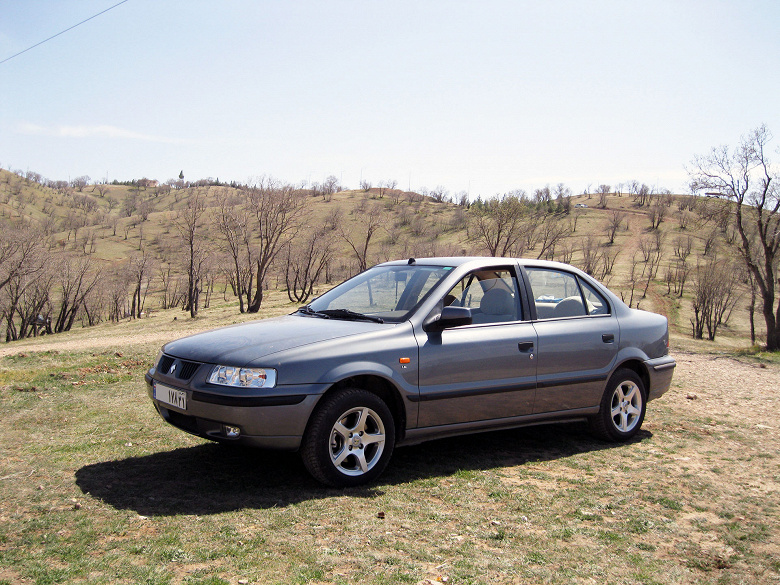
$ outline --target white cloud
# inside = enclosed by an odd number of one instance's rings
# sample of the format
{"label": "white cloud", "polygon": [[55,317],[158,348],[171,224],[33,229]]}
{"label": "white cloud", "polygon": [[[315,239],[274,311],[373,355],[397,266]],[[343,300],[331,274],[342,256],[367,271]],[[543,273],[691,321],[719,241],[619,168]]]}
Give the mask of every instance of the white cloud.
{"label": "white cloud", "polygon": [[22,123],[17,126],[20,134],[30,135],[69,138],[97,138],[122,139],[171,144],[180,144],[186,141],[145,134],[114,126],[106,125],[53,126],[49,127],[28,123]]}

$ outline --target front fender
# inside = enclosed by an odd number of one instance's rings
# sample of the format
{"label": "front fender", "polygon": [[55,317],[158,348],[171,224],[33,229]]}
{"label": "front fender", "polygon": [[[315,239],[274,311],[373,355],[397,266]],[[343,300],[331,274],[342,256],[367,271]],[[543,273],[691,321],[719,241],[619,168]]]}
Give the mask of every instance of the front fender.
{"label": "front fender", "polygon": [[375,376],[383,378],[392,384],[401,391],[406,393],[415,395],[419,393],[417,386],[409,383],[404,377],[409,375],[405,372],[400,372],[392,368],[385,364],[369,361],[357,361],[340,364],[323,373],[321,377],[317,382],[322,384],[333,385],[346,379],[358,376]]}

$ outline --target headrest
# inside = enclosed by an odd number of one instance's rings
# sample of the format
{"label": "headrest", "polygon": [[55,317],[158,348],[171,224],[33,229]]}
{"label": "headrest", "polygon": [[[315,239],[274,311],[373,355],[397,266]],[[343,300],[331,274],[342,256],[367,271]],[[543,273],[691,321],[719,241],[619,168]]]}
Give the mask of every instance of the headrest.
{"label": "headrest", "polygon": [[485,293],[480,302],[480,308],[483,314],[494,315],[505,315],[514,313],[514,300],[509,292],[504,289],[492,288]]}

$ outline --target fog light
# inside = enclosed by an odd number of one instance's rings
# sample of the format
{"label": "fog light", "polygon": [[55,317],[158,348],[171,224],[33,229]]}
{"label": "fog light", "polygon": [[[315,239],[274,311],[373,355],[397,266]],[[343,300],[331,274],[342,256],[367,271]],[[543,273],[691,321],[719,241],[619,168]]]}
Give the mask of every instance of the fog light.
{"label": "fog light", "polygon": [[224,433],[226,437],[231,438],[238,438],[240,435],[240,428],[234,426],[224,425]]}

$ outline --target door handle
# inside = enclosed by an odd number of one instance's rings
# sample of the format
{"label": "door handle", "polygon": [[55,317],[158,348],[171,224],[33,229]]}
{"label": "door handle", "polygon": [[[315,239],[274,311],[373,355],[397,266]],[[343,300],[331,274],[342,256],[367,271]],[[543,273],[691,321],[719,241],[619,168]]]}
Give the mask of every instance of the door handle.
{"label": "door handle", "polygon": [[602,341],[605,343],[613,343],[615,338],[614,334],[602,334]]}
{"label": "door handle", "polygon": [[534,342],[532,341],[524,341],[518,343],[518,347],[519,351],[523,352],[527,352],[533,350],[534,346]]}

